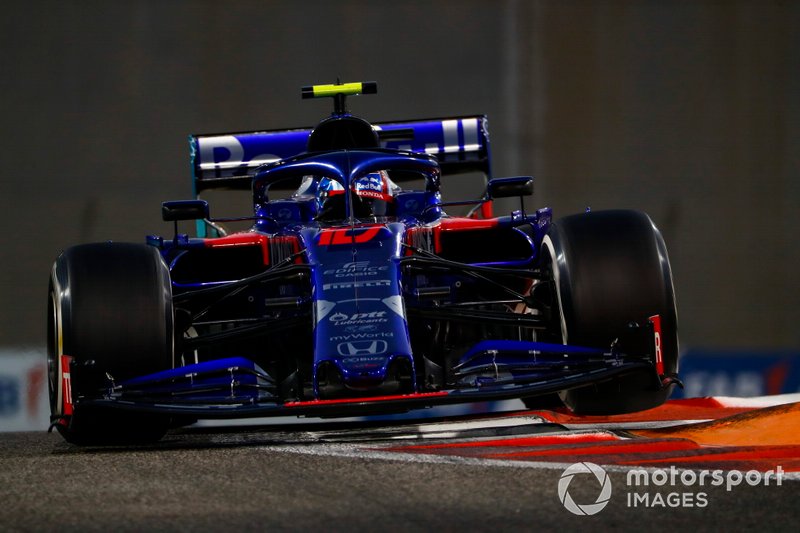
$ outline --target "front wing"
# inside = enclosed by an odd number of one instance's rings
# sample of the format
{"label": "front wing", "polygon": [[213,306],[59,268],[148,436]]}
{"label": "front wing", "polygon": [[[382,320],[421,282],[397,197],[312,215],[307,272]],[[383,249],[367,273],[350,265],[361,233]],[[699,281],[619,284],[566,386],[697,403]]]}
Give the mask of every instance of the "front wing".
{"label": "front wing", "polygon": [[656,393],[673,382],[670,378],[659,374],[652,349],[633,356],[622,354],[614,346],[610,351],[591,348],[522,341],[482,341],[469,350],[454,369],[458,384],[446,389],[391,396],[363,396],[324,400],[284,401],[278,396],[278,385],[272,377],[247,358],[231,358],[190,365],[117,383],[110,378],[106,389],[97,392],[96,396],[75,398],[69,408],[108,408],[174,415],[202,419],[215,419],[284,416],[352,416],[393,413],[441,405],[534,397],[601,383],[634,373],[642,373],[652,378],[652,391]]}

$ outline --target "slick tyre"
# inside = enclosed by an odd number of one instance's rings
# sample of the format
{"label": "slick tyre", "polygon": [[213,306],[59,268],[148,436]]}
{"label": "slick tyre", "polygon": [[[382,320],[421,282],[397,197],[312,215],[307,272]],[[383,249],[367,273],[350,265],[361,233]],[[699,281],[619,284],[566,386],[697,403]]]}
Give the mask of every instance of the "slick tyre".
{"label": "slick tyre", "polygon": [[[677,316],[670,264],[661,234],[647,215],[638,211],[618,210],[592,212],[565,217],[552,225],[543,242],[542,250],[544,267],[551,275],[556,289],[552,328],[558,340],[565,344],[608,348],[630,323],[646,324],[650,316],[660,315],[662,332],[661,344],[665,375],[676,375],[678,366]],[[601,383],[560,393],[561,400],[575,413],[591,415],[608,415],[639,411],[655,407],[663,403],[672,391],[672,386],[662,388],[654,372],[639,372]]]}
{"label": "slick tyre", "polygon": [[[169,272],[157,249],[143,245],[120,243],[100,243],[75,246],[66,250],[57,258],[51,273],[48,303],[48,380],[52,417],[58,430],[67,441],[78,444],[122,444],[155,441],[163,436],[170,423],[167,417],[98,408],[81,404],[81,400],[97,398],[110,383],[171,368],[173,363],[173,310]],[[70,395],[74,405],[72,414],[65,413],[65,395]],[[72,364],[66,369],[63,355],[72,357]],[[63,378],[65,373],[71,376],[67,386]]]}

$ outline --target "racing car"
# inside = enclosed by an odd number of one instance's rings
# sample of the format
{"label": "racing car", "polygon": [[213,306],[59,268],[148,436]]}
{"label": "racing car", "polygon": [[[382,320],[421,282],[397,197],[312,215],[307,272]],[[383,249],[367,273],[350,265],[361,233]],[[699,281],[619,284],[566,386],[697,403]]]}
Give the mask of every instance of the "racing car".
{"label": "racing car", "polygon": [[[378,92],[375,81],[302,87],[302,98],[333,98],[333,113],[313,128],[190,136],[193,198],[162,203],[162,219],[172,225],[166,236],[148,236],[143,244],[108,242],[78,245],[63,251],[55,261],[49,283],[47,353],[52,424],[67,441],[78,444],[153,442],[170,429],[205,419],[284,416],[335,417],[397,413],[447,404],[520,399],[530,408],[560,402],[577,414],[608,415],[648,409],[662,404],[679,381],[677,319],[671,269],[664,240],[648,214],[630,210],[590,211],[553,220],[551,208],[525,209],[535,181],[530,176],[492,177],[487,119],[484,115],[372,123],[349,112],[346,97]],[[204,193],[214,189],[251,191],[253,211],[236,218],[212,218]],[[479,173],[486,187],[478,198],[442,199],[441,182]],[[238,232],[225,228],[236,221],[247,226]],[[180,225],[192,225],[194,236],[180,232]]]}

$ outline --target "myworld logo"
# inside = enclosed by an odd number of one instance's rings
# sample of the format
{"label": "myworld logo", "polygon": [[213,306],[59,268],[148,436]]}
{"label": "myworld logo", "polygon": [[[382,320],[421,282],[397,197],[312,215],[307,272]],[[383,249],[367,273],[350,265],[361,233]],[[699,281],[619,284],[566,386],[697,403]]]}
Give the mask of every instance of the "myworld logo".
{"label": "myworld logo", "polygon": [[[566,509],[574,514],[583,516],[596,514],[605,508],[611,498],[612,488],[610,478],[602,467],[590,462],[583,462],[571,465],[563,472],[558,484],[558,491],[559,499]],[[592,474],[599,485],[599,493],[594,503],[586,504],[577,504],[569,493],[569,487],[575,477],[581,474]]]}

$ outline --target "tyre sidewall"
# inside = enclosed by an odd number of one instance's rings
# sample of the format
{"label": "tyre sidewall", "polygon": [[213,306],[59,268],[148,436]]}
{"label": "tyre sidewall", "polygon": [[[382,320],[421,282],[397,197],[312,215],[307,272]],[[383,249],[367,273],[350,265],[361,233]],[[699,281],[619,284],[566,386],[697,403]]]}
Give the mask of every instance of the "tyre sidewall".
{"label": "tyre sidewall", "polygon": [[[71,374],[72,398],[85,397],[90,398],[109,383],[109,377],[113,383],[173,367],[174,352],[172,299],[169,272],[157,249],[144,245],[121,243],[101,243],[76,246],[66,250],[56,260],[51,274],[48,307],[48,381],[53,419],[63,416],[64,393],[62,374],[66,371]],[[115,441],[121,436],[132,438],[150,433],[146,425],[126,435],[124,431],[147,417],[101,412],[76,405],[68,426],[57,425],[60,432],[71,442],[83,443],[108,438]],[[71,369],[62,368],[62,354],[72,358]]]}
{"label": "tyre sidewall", "polygon": [[[670,265],[662,235],[645,213],[620,210],[594,212],[566,217],[552,225],[542,245],[545,262],[550,258],[558,305],[551,329],[560,330],[562,343],[607,348],[623,333],[629,323],[646,324],[650,316],[661,315],[664,374],[676,374],[678,366],[677,318]],[[671,389],[659,391],[654,374],[642,375],[637,374],[606,383],[561,393],[562,400],[575,411],[593,414],[611,414],[651,408],[664,402]]]}

